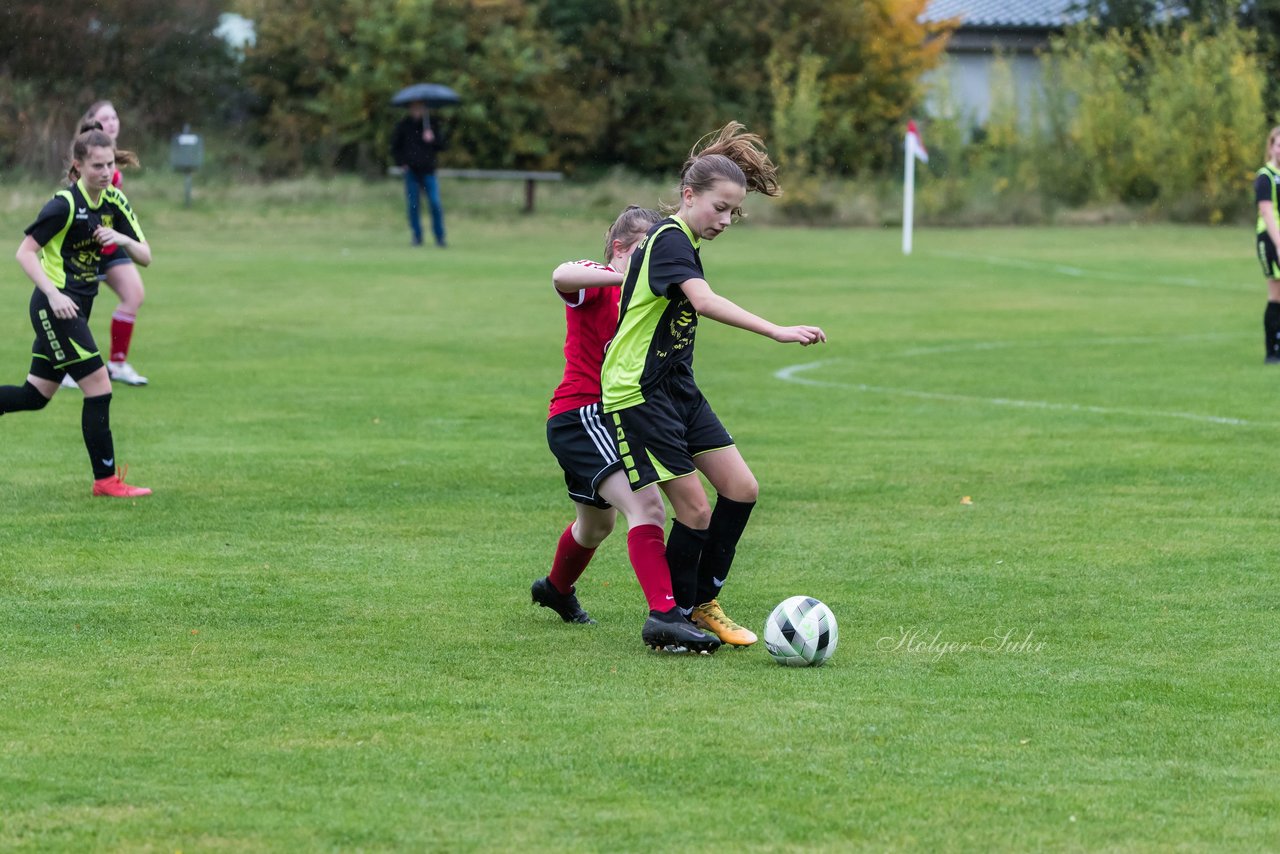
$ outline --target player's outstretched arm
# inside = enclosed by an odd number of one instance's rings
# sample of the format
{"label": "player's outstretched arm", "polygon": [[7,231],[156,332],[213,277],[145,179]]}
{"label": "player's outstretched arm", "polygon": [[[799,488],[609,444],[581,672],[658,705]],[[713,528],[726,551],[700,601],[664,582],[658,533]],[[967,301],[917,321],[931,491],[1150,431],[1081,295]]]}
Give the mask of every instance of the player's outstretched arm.
{"label": "player's outstretched arm", "polygon": [[699,315],[770,338],[781,343],[799,343],[803,346],[827,341],[822,328],[814,326],[779,326],[744,309],[726,298],[714,293],[704,279],[690,279],[681,284],[682,290]]}
{"label": "player's outstretched arm", "polygon": [[558,266],[553,273],[553,286],[562,293],[572,293],[589,288],[620,286],[624,279],[622,274],[596,266],[589,266],[571,262],[567,262]]}

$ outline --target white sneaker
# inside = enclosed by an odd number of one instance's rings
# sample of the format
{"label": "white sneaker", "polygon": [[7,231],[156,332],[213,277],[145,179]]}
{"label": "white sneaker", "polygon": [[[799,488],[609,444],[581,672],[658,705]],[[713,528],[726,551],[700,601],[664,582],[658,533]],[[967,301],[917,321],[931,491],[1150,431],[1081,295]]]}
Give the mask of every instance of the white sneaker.
{"label": "white sneaker", "polygon": [[116,363],[108,362],[108,370],[110,378],[113,382],[118,382],[133,386],[140,386],[147,385],[148,381],[146,377],[142,376],[127,362]]}
{"label": "white sneaker", "polygon": [[64,374],[64,378],[61,382],[61,387],[68,388],[78,388],[78,385],[74,379],[68,374]]}

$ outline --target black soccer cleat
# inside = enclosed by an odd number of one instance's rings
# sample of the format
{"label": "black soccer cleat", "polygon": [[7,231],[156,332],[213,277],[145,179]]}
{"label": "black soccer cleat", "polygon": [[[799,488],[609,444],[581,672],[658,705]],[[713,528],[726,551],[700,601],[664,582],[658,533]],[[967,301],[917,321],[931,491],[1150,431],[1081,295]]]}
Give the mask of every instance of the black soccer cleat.
{"label": "black soccer cleat", "polygon": [[715,652],[721,645],[720,639],[701,631],[682,614],[678,607],[674,607],[665,612],[651,611],[642,629],[642,639],[646,645],[655,650],[677,653],[691,652],[709,655]]}
{"label": "black soccer cleat", "polygon": [[532,603],[549,608],[556,612],[565,623],[595,624],[596,622],[580,605],[574,593],[565,595],[556,590],[546,577],[533,583],[531,590]]}

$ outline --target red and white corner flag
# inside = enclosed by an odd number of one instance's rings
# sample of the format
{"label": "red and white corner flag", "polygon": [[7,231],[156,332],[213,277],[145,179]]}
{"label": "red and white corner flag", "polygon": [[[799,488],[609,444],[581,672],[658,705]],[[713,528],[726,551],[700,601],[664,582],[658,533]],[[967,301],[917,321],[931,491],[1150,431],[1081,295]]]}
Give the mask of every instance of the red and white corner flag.
{"label": "red and white corner flag", "polygon": [[911,119],[907,124],[906,145],[908,156],[912,156],[922,162],[928,163],[928,153],[921,138],[916,123]]}
{"label": "red and white corner flag", "polygon": [[914,120],[909,120],[904,142],[905,161],[904,174],[903,253],[908,256],[912,250],[914,192],[914,178],[915,160],[928,163],[928,153],[923,143]]}

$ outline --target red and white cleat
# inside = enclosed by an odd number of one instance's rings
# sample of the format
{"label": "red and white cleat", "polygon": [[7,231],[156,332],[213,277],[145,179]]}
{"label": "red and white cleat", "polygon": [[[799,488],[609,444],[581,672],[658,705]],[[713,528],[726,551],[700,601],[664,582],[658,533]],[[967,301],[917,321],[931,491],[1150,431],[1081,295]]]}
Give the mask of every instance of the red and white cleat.
{"label": "red and white cleat", "polygon": [[112,382],[117,382],[132,386],[144,386],[148,384],[148,379],[140,374],[127,362],[109,362],[107,366],[109,376]]}

